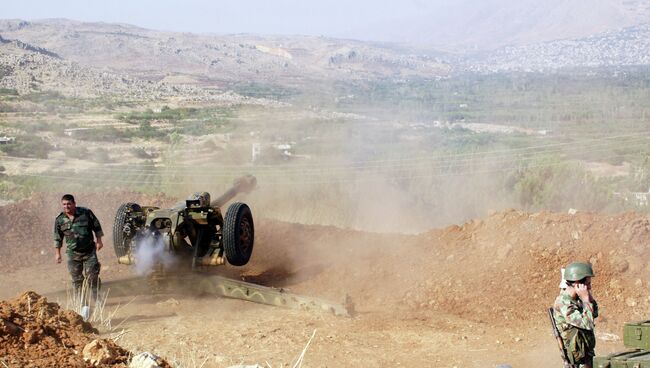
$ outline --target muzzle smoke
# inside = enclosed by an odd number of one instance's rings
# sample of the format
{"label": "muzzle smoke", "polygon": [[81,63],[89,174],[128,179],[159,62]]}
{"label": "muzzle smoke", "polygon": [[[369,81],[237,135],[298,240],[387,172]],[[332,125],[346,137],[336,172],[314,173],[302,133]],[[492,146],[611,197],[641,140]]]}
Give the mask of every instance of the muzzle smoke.
{"label": "muzzle smoke", "polygon": [[146,236],[137,242],[135,253],[136,263],[136,272],[140,275],[147,275],[152,272],[156,265],[161,265],[165,268],[170,267],[175,261],[171,254],[166,251],[162,237]]}

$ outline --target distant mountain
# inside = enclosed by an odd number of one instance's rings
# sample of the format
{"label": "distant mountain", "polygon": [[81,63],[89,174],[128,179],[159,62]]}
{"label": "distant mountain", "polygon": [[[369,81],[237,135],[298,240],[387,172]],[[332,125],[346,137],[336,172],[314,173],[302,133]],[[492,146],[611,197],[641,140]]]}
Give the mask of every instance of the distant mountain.
{"label": "distant mountain", "polygon": [[16,39],[51,50],[63,58],[83,65],[104,68],[162,81],[190,83],[205,85],[218,85],[223,82],[263,81],[281,81],[385,78],[415,75],[432,78],[448,75],[449,67],[432,57],[405,53],[392,47],[373,43],[302,36],[266,37],[251,35],[219,35],[161,32],[123,24],[87,23],[59,19],[40,21],[0,20],[0,34],[7,38]]}
{"label": "distant mountain", "polygon": [[423,2],[421,14],[410,18],[386,21],[347,33],[350,37],[364,39],[379,39],[395,42],[405,42],[422,47],[436,48],[451,51],[468,51],[487,50],[509,45],[521,45],[555,40],[586,37],[595,34],[650,22],[650,1],[644,0],[456,0],[452,1]]}
{"label": "distant mountain", "polygon": [[75,62],[64,60],[57,55],[45,49],[16,40],[11,40],[0,36],[0,88],[16,90],[20,95],[38,92],[54,91],[70,97],[93,97],[118,95],[122,98],[132,98],[142,100],[153,100],[170,97],[188,97],[197,101],[202,100],[221,101],[227,103],[265,103],[258,101],[254,101],[232,93],[226,93],[215,91],[208,91],[191,86],[149,81],[109,71],[87,66],[80,65]]}
{"label": "distant mountain", "polygon": [[570,39],[512,47],[505,47],[492,52],[479,53],[463,60],[457,69],[468,71],[485,73],[509,71],[550,71],[563,68],[629,66],[650,65],[650,23],[642,25],[629,27],[619,30],[577,39]]}
{"label": "distant mountain", "polygon": [[14,47],[41,54],[60,59],[60,58],[57,54],[43,48],[38,47],[28,44],[22,42],[18,40],[9,40],[5,39],[0,35],[0,44],[13,44]]}

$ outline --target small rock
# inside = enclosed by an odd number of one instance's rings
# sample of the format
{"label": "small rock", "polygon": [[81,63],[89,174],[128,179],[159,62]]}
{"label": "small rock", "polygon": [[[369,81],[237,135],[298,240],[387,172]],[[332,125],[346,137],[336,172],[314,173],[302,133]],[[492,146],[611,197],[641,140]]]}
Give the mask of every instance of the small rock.
{"label": "small rock", "polygon": [[85,361],[93,365],[99,365],[112,363],[117,357],[117,353],[114,348],[102,340],[96,339],[85,345],[82,351],[82,356]]}
{"label": "small rock", "polygon": [[131,368],[159,368],[163,365],[162,359],[155,355],[148,352],[143,352],[133,357],[128,367]]}

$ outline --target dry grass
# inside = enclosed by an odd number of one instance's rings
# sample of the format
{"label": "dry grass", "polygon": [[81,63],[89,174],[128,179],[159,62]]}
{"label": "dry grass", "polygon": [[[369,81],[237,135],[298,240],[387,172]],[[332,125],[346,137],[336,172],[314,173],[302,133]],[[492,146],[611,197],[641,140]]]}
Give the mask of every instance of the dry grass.
{"label": "dry grass", "polygon": [[[121,322],[117,326],[113,327],[112,320],[121,308],[121,304],[118,304],[110,313],[106,308],[106,304],[110,292],[110,288],[104,292],[100,289],[97,294],[97,298],[93,301],[92,291],[88,282],[84,280],[79,294],[75,293],[69,286],[66,290],[66,309],[72,310],[78,314],[83,316],[83,307],[90,307],[90,314],[86,321],[108,332],[112,332],[119,328],[126,319]],[[135,298],[130,301],[126,305],[130,304]]]}
{"label": "dry grass", "polygon": [[314,330],[309,340],[304,348],[296,361],[292,367],[293,368],[299,368],[301,367],[304,360],[304,357],[308,348],[316,333],[316,330]]}

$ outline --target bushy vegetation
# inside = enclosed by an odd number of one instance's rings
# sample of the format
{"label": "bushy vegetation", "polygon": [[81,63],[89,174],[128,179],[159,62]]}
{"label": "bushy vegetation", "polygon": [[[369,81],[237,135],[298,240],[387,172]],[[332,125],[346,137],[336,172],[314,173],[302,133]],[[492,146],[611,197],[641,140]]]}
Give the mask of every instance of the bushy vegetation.
{"label": "bushy vegetation", "polygon": [[155,156],[147,152],[144,148],[140,147],[134,147],[129,150],[129,151],[134,157],[142,159],[151,159]]}
{"label": "bushy vegetation", "polygon": [[256,98],[265,98],[275,100],[286,100],[302,93],[297,89],[284,86],[258,83],[246,83],[244,84],[238,84],[231,86],[232,90],[241,95]]}
{"label": "bushy vegetation", "polygon": [[568,208],[575,208],[592,211],[603,211],[621,208],[621,203],[612,199],[613,186],[611,180],[603,179],[598,179],[575,162],[568,162],[556,157],[547,157],[525,165],[510,177],[511,190],[520,206],[527,210],[539,210],[544,209],[556,211],[564,211]]}
{"label": "bushy vegetation", "polygon": [[147,140],[155,139],[167,142],[168,140],[168,132],[152,127],[148,121],[141,122],[138,128],[132,129],[119,129],[110,126],[106,127],[88,128],[89,129],[78,130],[74,132],[74,138],[85,141],[106,142],[116,142],[123,141],[127,142],[134,138],[141,138]]}
{"label": "bushy vegetation", "polygon": [[0,96],[18,96],[18,92],[14,89],[8,88],[0,88]]}
{"label": "bushy vegetation", "polygon": [[415,79],[399,81],[385,80],[362,84],[346,82],[337,83],[334,90],[338,107],[353,110],[362,110],[368,106],[375,106],[382,112],[403,117],[434,119],[445,121],[469,121],[481,123],[506,123],[528,128],[543,129],[559,129],[581,125],[585,133],[597,133],[596,129],[612,129],[611,123],[616,120],[616,130],[637,127],[650,111],[650,68],[636,68],[626,72],[598,71],[587,74],[564,72],[553,74],[521,73],[481,75],[467,74],[439,80],[429,80]]}
{"label": "bushy vegetation", "polygon": [[88,158],[89,150],[83,145],[74,145],[76,146],[67,147],[63,148],[64,154],[65,152],[66,157],[78,159],[86,159]]}
{"label": "bushy vegetation", "polygon": [[179,124],[187,120],[209,120],[217,118],[223,118],[232,117],[232,110],[227,108],[214,109],[189,107],[185,108],[171,108],[167,106],[163,106],[159,111],[153,111],[151,108],[144,111],[135,111],[116,115],[117,119],[132,124],[139,124],[145,121],[161,121]]}
{"label": "bushy vegetation", "polygon": [[0,145],[0,150],[10,156],[30,158],[39,158],[44,159],[48,157],[48,153],[54,148],[49,142],[45,141],[39,137],[31,135],[23,135],[16,137],[15,143]]}
{"label": "bushy vegetation", "polygon": [[[388,162],[391,167],[376,169],[413,194],[413,202],[425,208],[439,208],[440,200],[453,186],[439,190],[435,187],[449,177],[468,187],[484,183],[466,183],[466,178],[486,169],[491,182],[484,185],[485,192],[507,199],[509,204],[530,210],[545,209],[564,210],[568,207],[596,210],[614,209],[620,201],[611,193],[618,191],[647,191],[650,167],[647,157],[650,145],[643,138],[650,112],[650,68],[638,68],[614,74],[605,70],[589,73],[461,75],[439,80],[411,79],[334,82],[330,84],[287,87],[268,84],[244,83],[232,86],[236,92],[248,96],[291,101],[292,107],[271,109],[264,106],[228,107],[163,107],[159,110],[143,108],[154,105],[111,97],[92,99],[72,99],[50,91],[19,96],[9,91],[0,91],[0,109],[8,108],[33,118],[30,122],[10,123],[6,125],[34,134],[53,132],[61,136],[63,124],[47,120],[53,110],[60,121],[70,117],[83,122],[75,113],[96,114],[103,119],[128,123],[127,127],[94,127],[74,132],[72,139],[102,142],[128,142],[138,139],[168,143],[164,147],[174,147],[180,144],[184,135],[200,136],[204,134],[233,132],[233,142],[218,146],[209,140],[197,147],[206,151],[219,149],[218,160],[229,165],[249,164],[250,160],[250,141],[259,139],[267,151],[257,164],[291,167],[295,162],[316,167],[323,162]],[[185,179],[181,176],[165,181],[154,168],[147,167],[142,173],[121,173],[119,185],[169,189],[165,185]],[[632,163],[631,175],[626,178],[612,179],[597,178],[582,166],[581,161],[594,161],[615,164]],[[454,128],[433,127],[433,122],[499,124],[528,129],[534,133],[475,133],[457,124]],[[76,148],[63,149],[68,157],[83,158],[98,162],[111,162],[111,151]],[[513,151],[551,144],[563,144],[547,154],[544,148],[533,149],[529,155],[520,154],[482,157],[483,153],[496,150]],[[270,145],[284,142],[297,142],[291,152],[307,158],[290,160]],[[141,160],[165,160],[165,151],[157,158],[143,149],[134,148],[128,153]],[[595,146],[591,139],[629,134],[630,138],[621,139]],[[368,170],[355,167],[341,175],[351,181]],[[47,157],[47,153],[25,155],[31,148],[16,149],[25,157]],[[296,180],[322,181],[322,177],[306,177],[302,171]],[[363,117],[356,119],[331,112],[355,113]],[[177,163],[178,155],[169,154],[171,166]],[[414,158],[424,158],[416,164],[408,163]],[[538,129],[546,131],[547,135],[537,134]],[[485,213],[473,208],[478,216]],[[38,140],[38,147],[48,147]],[[66,121],[67,127],[76,126]]]}

